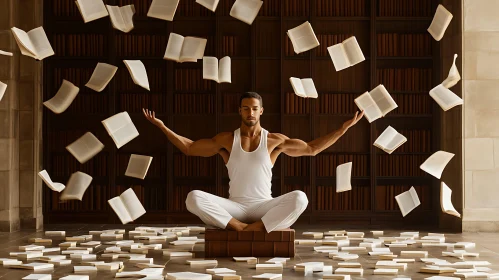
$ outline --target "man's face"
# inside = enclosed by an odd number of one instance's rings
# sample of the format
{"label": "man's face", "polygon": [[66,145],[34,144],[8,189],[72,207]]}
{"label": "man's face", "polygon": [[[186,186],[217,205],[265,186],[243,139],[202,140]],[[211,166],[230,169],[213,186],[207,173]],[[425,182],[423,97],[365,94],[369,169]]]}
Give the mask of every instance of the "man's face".
{"label": "man's face", "polygon": [[260,116],[263,112],[263,107],[260,106],[260,103],[258,99],[254,98],[244,98],[241,103],[241,105],[239,109],[239,113],[244,124],[248,126],[252,126],[256,125],[259,121],[260,120]]}

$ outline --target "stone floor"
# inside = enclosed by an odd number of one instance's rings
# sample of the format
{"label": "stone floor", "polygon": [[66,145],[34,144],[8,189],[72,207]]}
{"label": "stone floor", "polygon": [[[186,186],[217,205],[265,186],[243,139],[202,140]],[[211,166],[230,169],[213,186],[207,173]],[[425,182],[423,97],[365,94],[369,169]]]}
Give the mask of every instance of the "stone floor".
{"label": "stone floor", "polygon": [[[499,272],[499,233],[472,233],[452,234],[448,233],[446,237],[446,242],[452,242],[467,241],[476,243],[476,248],[467,251],[480,252],[480,258],[468,258],[472,260],[485,260],[491,263],[492,272]],[[336,269],[338,262],[328,258],[326,254],[314,252],[312,246],[297,245],[295,257],[286,263],[283,273],[283,279],[287,280],[298,279],[320,279],[320,275],[300,275],[292,269],[294,264],[303,262],[320,261]],[[12,233],[0,233],[0,258],[9,258],[9,252],[18,251],[18,245],[28,245],[28,239],[34,237],[43,237],[43,232],[23,231]],[[88,234],[88,230],[96,230],[124,228],[128,230],[140,225],[47,225],[44,230],[66,230],[66,236]],[[164,273],[171,272],[190,271],[204,273],[204,269],[192,269],[182,261],[170,260],[159,252],[152,253],[147,257],[154,257],[154,264],[167,264]],[[224,267],[236,270],[238,275],[241,275],[243,279],[251,279],[252,275],[261,274],[245,263],[237,263],[227,258],[220,258],[218,262],[218,267]],[[352,279],[392,279],[396,276],[374,276],[373,271],[377,258],[371,257],[364,252],[357,261],[361,263],[364,269],[364,277],[352,277]],[[408,269],[399,273],[398,277],[405,277],[413,279],[423,279],[434,275],[417,273],[422,264],[417,257],[416,262],[408,265]],[[4,268],[0,266],[0,279],[19,279],[33,272],[25,270]],[[441,248],[433,248],[415,249],[391,248],[396,255],[402,250],[429,250],[429,257],[442,258],[453,262],[460,261],[455,258],[445,258],[441,256]],[[53,280],[73,273],[72,269],[73,265],[57,267],[52,271],[37,273],[52,273]],[[313,228],[295,227],[298,239],[306,239],[300,234],[304,231],[324,231],[336,229],[327,227]],[[89,275],[91,279],[113,279],[115,273],[101,271]],[[384,236],[399,236],[399,231],[385,231]],[[140,270],[125,263],[125,271]],[[53,247],[57,246],[61,240],[54,239]],[[202,258],[204,253],[198,253],[195,258]],[[367,228],[365,237],[372,237]],[[102,251],[107,246],[101,246],[98,250]],[[420,232],[420,236],[424,236],[427,232]],[[164,225],[149,225],[153,226],[166,226]],[[359,245],[352,242],[353,246]],[[259,262],[265,262],[264,258]]]}

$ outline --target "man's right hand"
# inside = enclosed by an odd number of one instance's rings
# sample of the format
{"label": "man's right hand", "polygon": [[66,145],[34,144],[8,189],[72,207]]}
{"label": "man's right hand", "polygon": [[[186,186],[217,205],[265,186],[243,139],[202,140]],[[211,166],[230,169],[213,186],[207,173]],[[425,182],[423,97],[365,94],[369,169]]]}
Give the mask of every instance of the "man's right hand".
{"label": "man's right hand", "polygon": [[149,111],[148,109],[144,109],[143,107],[143,113],[147,120],[158,127],[160,127],[164,126],[163,120],[162,122],[160,119],[155,118],[155,112],[153,111]]}

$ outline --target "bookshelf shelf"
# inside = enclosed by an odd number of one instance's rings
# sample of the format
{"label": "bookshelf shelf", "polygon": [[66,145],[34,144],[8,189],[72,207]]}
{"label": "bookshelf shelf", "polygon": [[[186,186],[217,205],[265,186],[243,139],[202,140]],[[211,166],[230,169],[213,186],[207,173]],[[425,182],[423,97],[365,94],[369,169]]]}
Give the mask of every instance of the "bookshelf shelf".
{"label": "bookshelf shelf", "polygon": [[434,18],[430,17],[376,17],[376,20],[381,21],[410,21],[408,22],[415,21],[430,21]]}

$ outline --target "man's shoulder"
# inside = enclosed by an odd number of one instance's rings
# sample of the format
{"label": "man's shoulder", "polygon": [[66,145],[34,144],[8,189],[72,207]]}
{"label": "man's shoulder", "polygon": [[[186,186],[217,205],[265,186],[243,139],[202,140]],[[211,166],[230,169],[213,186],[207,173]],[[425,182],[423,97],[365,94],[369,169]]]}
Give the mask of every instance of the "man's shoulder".
{"label": "man's shoulder", "polygon": [[221,143],[228,143],[232,141],[233,140],[234,132],[220,132],[213,138],[216,142]]}
{"label": "man's shoulder", "polygon": [[278,140],[285,140],[290,138],[285,135],[280,133],[270,133],[269,131],[268,136],[269,139]]}

